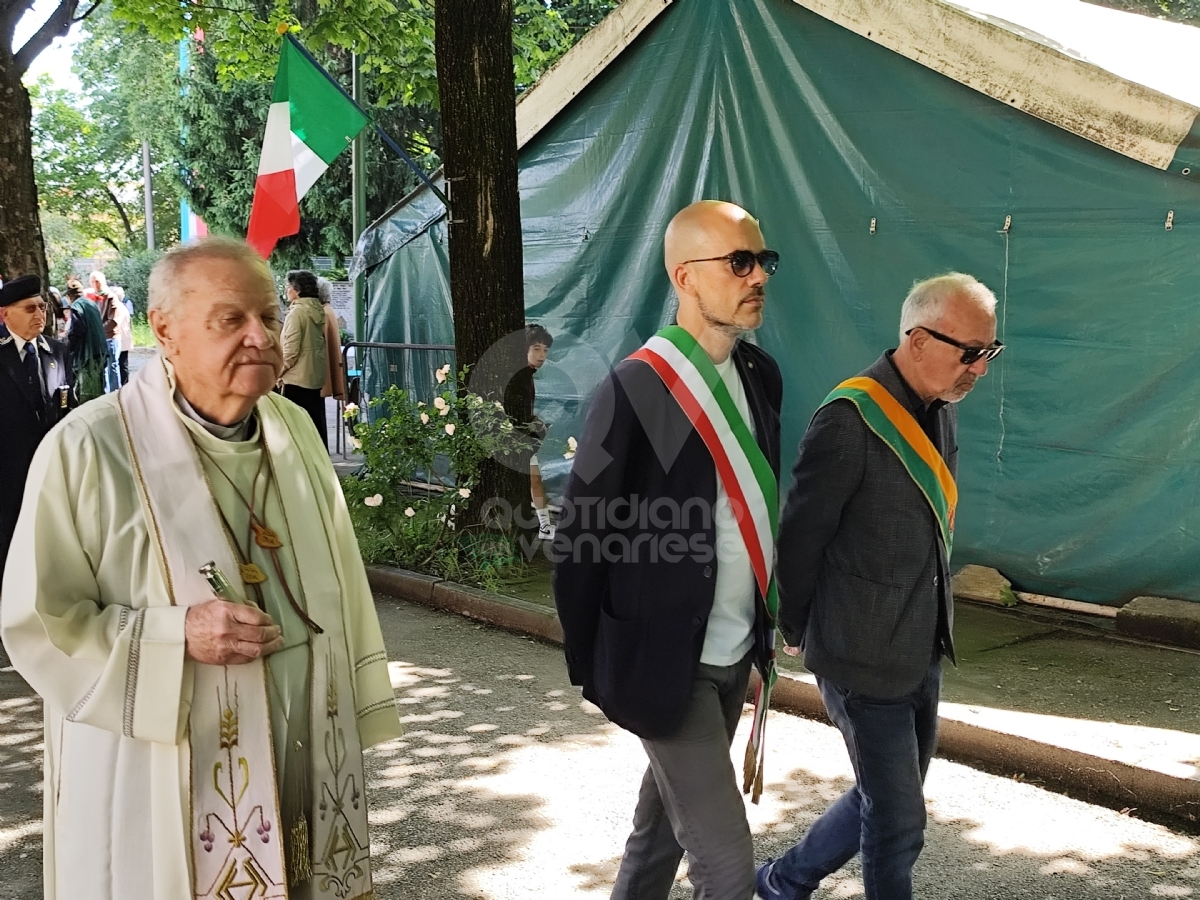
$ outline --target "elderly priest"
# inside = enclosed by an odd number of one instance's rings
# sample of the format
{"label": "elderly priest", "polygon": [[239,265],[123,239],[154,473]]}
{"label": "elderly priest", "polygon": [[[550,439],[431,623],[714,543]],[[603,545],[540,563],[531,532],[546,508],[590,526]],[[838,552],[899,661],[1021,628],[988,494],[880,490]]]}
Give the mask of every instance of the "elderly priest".
{"label": "elderly priest", "polygon": [[3,588],[0,622],[12,663],[45,700],[45,897],[142,900],[193,898],[363,898],[372,896],[362,749],[400,734],[381,632],[339,483],[308,415],[271,391],[281,367],[279,308],[268,267],[243,242],[210,239],[168,252],[150,274],[150,321],[161,350],[122,390],[86,404],[49,434],[34,458]]}

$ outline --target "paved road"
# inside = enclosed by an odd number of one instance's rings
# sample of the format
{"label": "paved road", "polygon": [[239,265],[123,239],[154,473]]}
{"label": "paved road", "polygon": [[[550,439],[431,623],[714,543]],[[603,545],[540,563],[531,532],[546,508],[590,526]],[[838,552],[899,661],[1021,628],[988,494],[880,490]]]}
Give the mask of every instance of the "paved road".
{"label": "paved road", "polygon": [[[379,608],[407,735],[368,754],[377,893],[382,900],[497,900],[606,897],[617,867],[644,759],[638,742],[587,709],[566,681],[559,649],[426,609],[381,598]],[[1010,780],[936,760],[927,786],[931,824],[927,846],[915,875],[920,898],[1102,898],[1200,897],[1200,840]],[[766,794],[749,812],[760,858],[787,848],[821,809],[846,786],[849,770],[838,734],[825,726],[784,715],[772,716]],[[38,896],[40,710],[16,675],[0,675],[0,899]],[[822,900],[862,896],[858,873],[851,867],[817,895]],[[671,900],[691,897],[683,871]],[[745,720],[734,751],[744,747]]]}

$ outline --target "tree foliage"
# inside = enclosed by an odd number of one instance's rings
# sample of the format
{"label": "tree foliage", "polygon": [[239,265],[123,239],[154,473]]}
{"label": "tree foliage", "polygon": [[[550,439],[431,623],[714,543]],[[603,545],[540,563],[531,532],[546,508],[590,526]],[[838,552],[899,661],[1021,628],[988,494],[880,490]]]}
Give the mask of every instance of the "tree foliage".
{"label": "tree foliage", "polygon": [[1138,13],[1168,20],[1196,25],[1200,25],[1200,0],[1086,0],[1086,2],[1119,10]]}

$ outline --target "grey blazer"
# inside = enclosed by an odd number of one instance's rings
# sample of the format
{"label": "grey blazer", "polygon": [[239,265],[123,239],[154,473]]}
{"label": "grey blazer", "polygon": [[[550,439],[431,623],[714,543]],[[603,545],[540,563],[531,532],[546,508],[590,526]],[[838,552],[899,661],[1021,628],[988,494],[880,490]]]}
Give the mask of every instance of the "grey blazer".
{"label": "grey blazer", "polygon": [[[818,411],[802,439],[778,533],[776,576],[780,599],[779,626],[789,645],[802,647],[807,669],[849,690],[883,699],[901,697],[917,689],[933,660],[944,654],[952,659],[953,601],[948,577],[949,565],[936,519],[925,498],[891,449],[868,428],[853,403],[836,401]],[[957,478],[956,407],[947,403],[933,412],[932,440],[952,473]],[[921,411],[886,353],[861,374],[877,380],[911,412]]]}

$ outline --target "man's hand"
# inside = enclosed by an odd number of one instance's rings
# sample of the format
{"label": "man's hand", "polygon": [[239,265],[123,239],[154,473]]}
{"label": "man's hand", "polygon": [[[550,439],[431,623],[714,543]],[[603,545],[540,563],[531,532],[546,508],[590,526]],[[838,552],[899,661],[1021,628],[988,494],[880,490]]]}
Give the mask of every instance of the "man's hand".
{"label": "man's hand", "polygon": [[793,657],[799,656],[802,650],[798,647],[795,647],[785,644],[783,650],[786,655]]}
{"label": "man's hand", "polygon": [[283,642],[281,630],[267,614],[254,607],[215,599],[188,609],[185,620],[185,652],[188,658],[200,663],[214,665],[240,665],[270,654],[282,648]]}

